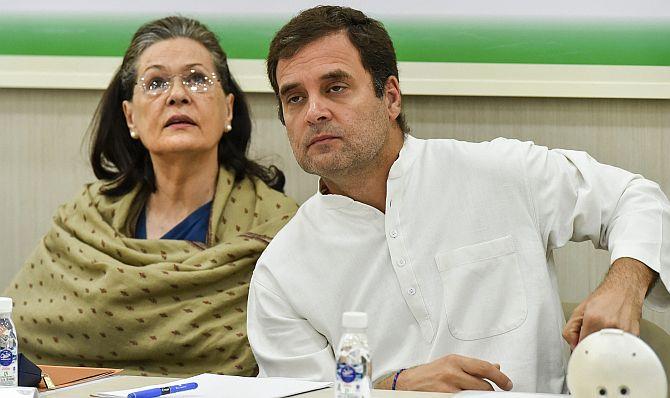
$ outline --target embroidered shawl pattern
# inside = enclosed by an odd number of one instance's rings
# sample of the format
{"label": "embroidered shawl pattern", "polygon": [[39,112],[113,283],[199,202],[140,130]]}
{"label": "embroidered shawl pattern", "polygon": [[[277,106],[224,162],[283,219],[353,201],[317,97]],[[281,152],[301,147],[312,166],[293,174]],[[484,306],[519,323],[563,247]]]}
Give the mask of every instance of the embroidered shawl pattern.
{"label": "embroidered shawl pattern", "polygon": [[35,249],[5,293],[16,301],[13,316],[19,336],[19,350],[39,363],[123,368],[137,374],[185,376],[206,372],[237,375],[253,375],[258,371],[246,337],[246,304],[250,277],[257,259],[269,241],[297,210],[293,201],[253,177],[235,183],[231,173],[222,168],[219,173],[206,245],[174,240],[143,240],[130,238],[138,214],[145,201],[139,188],[124,196],[110,198],[98,193],[103,183],[88,184],[75,200],[58,208],[50,230]]}

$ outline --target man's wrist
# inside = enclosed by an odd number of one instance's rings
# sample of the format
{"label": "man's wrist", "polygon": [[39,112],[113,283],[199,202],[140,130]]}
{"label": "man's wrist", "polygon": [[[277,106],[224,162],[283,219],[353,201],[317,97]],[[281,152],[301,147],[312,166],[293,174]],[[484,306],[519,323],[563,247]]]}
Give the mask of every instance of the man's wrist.
{"label": "man's wrist", "polygon": [[393,378],[397,371],[393,370],[386,373],[376,379],[373,383],[373,388],[379,389],[383,389],[387,390],[391,389],[392,383]]}
{"label": "man's wrist", "polygon": [[392,383],[391,390],[395,390],[399,389],[398,386],[398,380],[401,373],[407,369],[403,368],[394,373]]}
{"label": "man's wrist", "polygon": [[410,368],[403,368],[386,373],[378,378],[373,383],[373,387],[377,389],[392,390],[395,383],[395,390],[406,390],[408,385],[407,380],[407,374],[416,367],[412,367]]}

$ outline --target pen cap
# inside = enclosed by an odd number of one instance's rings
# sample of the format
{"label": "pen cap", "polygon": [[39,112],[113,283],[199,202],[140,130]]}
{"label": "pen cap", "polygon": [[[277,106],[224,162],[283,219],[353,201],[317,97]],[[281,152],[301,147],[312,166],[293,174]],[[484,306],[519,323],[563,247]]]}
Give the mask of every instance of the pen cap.
{"label": "pen cap", "polygon": [[367,328],[368,321],[367,314],[363,312],[344,312],[342,316],[342,324],[344,328],[348,328],[363,329]]}
{"label": "pen cap", "polygon": [[11,313],[13,308],[13,303],[12,298],[6,297],[0,297],[0,313]]}

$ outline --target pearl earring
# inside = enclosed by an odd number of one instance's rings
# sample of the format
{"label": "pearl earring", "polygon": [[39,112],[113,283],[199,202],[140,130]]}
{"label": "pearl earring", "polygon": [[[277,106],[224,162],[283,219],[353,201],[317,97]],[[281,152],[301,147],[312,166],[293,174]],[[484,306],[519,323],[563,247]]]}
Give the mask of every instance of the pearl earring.
{"label": "pearl earring", "polygon": [[130,130],[130,135],[132,139],[138,139],[139,137],[138,133],[134,132],[136,131]]}
{"label": "pearl earring", "polygon": [[231,124],[227,124],[226,127],[226,132],[230,132],[232,130],[232,126]]}

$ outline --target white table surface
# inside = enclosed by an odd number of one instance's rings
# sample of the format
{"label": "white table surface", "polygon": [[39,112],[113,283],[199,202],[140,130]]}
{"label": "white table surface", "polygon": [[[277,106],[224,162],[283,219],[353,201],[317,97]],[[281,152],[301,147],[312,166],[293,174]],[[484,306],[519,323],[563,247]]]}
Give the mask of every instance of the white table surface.
{"label": "white table surface", "polygon": [[[111,391],[134,388],[169,382],[179,379],[174,378],[160,377],[150,377],[119,375],[67,388],[41,393],[39,397],[58,398],[88,398],[90,394],[105,391]],[[396,391],[373,390],[372,394],[372,398],[444,398],[452,396],[452,394]],[[333,398],[333,392],[332,388],[301,394],[294,397],[307,398]]]}

